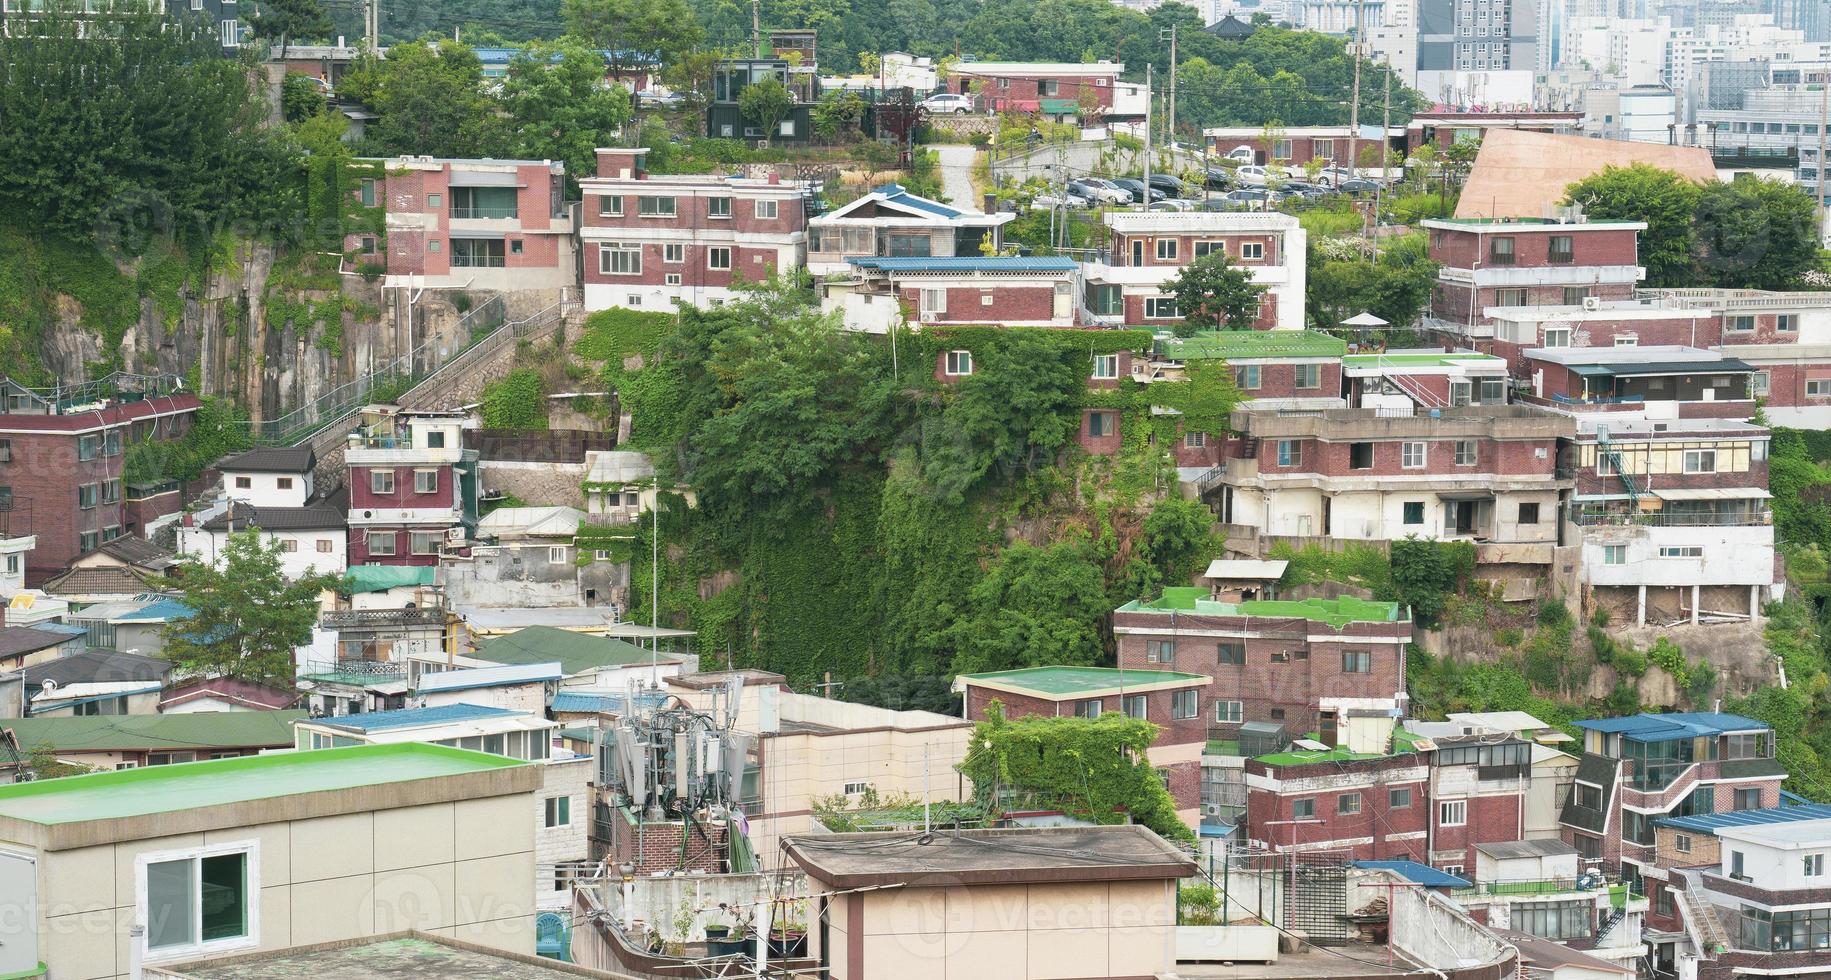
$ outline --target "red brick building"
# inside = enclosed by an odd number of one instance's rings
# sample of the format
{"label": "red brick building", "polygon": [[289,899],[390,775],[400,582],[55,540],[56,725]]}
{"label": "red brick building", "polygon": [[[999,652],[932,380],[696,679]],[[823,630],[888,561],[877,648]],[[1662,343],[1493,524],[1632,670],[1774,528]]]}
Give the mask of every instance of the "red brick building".
{"label": "red brick building", "polygon": [[1513,376],[1529,379],[1532,370],[1525,351],[1543,348],[1601,348],[1667,346],[1712,347],[1719,343],[1722,322],[1715,312],[1682,303],[1657,299],[1635,300],[1592,300],[1581,304],[1554,306],[1488,307],[1483,312],[1493,325],[1492,353],[1505,359]]}
{"label": "red brick building", "polygon": [[966,719],[982,721],[991,702],[1000,702],[1005,718],[1040,717],[1095,717],[1104,712],[1121,711],[1130,717],[1150,721],[1160,729],[1148,755],[1151,764],[1159,769],[1177,805],[1179,816],[1193,829],[1199,829],[1201,757],[1208,731],[1199,710],[1203,692],[1215,682],[1211,675],[1156,669],[1124,669],[1056,666],[958,675],[953,689],[962,695]]}
{"label": "red brick building", "polygon": [[1434,110],[1415,114],[1406,127],[1406,152],[1411,152],[1428,143],[1443,151],[1459,142],[1481,139],[1491,129],[1501,129],[1558,134],[1574,134],[1580,131],[1584,117],[1583,112],[1481,111]]}
{"label": "red brick building", "polygon": [[402,157],[362,162],[383,165],[384,176],[360,176],[356,193],[360,207],[383,209],[385,234],[359,233],[346,237],[345,248],[361,264],[380,264],[387,277],[412,277],[413,286],[509,291],[570,289],[577,283],[573,220],[565,196],[564,164],[556,161],[436,159],[428,157]]}
{"label": "red brick building", "polygon": [[1305,326],[1306,233],[1295,217],[1279,213],[1110,211],[1105,218],[1110,234],[1106,260],[1085,265],[1086,301],[1094,323],[1107,326],[1130,325],[1168,329],[1182,318],[1166,286],[1186,265],[1212,252],[1224,252],[1234,265],[1250,270],[1255,283],[1264,287],[1259,314],[1250,328],[1296,330]]}
{"label": "red brick building", "polygon": [[1647,225],[1639,222],[1573,222],[1510,218],[1502,219],[1440,219],[1421,222],[1430,234],[1430,257],[1440,265],[1425,325],[1457,342],[1482,344],[1493,338],[1493,323],[1486,311],[1491,307],[1581,306],[1586,299],[1629,300],[1646,271],[1637,262],[1637,236]]}
{"label": "red brick building", "polygon": [[462,448],[462,413],[402,413],[363,429],[361,443],[345,449],[345,462],[349,469],[348,564],[436,565],[445,546],[468,540],[477,523],[477,452]]}
{"label": "red brick building", "polygon": [[1213,678],[1202,694],[1202,718],[1213,738],[1233,738],[1243,722],[1275,722],[1292,732],[1316,729],[1326,709],[1403,710],[1405,703],[1405,648],[1413,636],[1409,614],[1397,604],[1345,598],[1228,603],[1211,600],[1205,588],[1172,587],[1156,600],[1127,602],[1112,613],[1120,666],[1129,669],[1199,671]]}
{"label": "red brick building", "polygon": [[1103,61],[1091,64],[1071,63],[965,62],[953,65],[944,84],[948,91],[980,98],[979,112],[1049,112],[1060,109],[1073,113],[1085,95],[1103,110],[1113,108],[1118,77],[1124,72],[1124,64]]}
{"label": "red brick building", "polygon": [[[1274,140],[1268,145],[1264,127],[1226,127],[1204,129],[1203,135],[1211,153],[1220,156],[1227,156],[1243,145],[1252,152],[1250,163],[1261,166],[1272,163],[1301,167],[1315,159],[1334,165],[1348,166],[1350,142],[1356,143],[1356,153],[1364,155],[1369,147],[1376,147],[1381,141],[1364,137],[1351,141],[1352,129],[1348,126],[1287,127],[1277,130]],[[1388,130],[1387,141],[1396,153],[1403,153],[1405,130],[1401,127]]]}
{"label": "red brick building", "polygon": [[134,497],[125,484],[126,447],[148,440],[164,441],[180,437],[191,428],[200,401],[175,378],[116,375],[88,383],[49,389],[29,389],[9,379],[0,380],[0,537],[30,534],[37,540],[25,559],[26,584],[35,586],[79,557],[118,537],[141,534],[147,520],[178,510],[178,493],[166,487],[142,487]]}
{"label": "red brick building", "polygon": [[849,274],[819,283],[823,309],[840,313],[848,329],[883,334],[899,323],[1052,327],[1074,327],[1080,322],[1077,298],[1081,290],[1080,264],[1066,257],[955,256],[947,257],[848,258]]}
{"label": "red brick building", "polygon": [[1391,715],[1359,718],[1369,738],[1341,738],[1337,744],[1287,750],[1246,760],[1247,805],[1246,836],[1254,844],[1277,852],[1325,851],[1342,860],[1408,860],[1424,863],[1430,831],[1429,766],[1404,730],[1393,728]]}
{"label": "red brick building", "polygon": [[715,175],[653,175],[646,168],[646,148],[599,148],[598,175],[579,181],[583,198],[580,222],[585,305],[589,309],[623,308],[671,310],[677,301],[703,307],[736,298],[735,284],[763,281],[779,273],[800,268],[806,262],[807,222],[804,189],[770,175],[762,178]]}

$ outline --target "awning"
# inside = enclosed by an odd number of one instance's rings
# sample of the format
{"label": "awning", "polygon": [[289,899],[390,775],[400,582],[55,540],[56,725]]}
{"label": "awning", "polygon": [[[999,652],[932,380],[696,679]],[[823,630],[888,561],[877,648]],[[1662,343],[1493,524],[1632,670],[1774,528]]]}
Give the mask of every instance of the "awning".
{"label": "awning", "polygon": [[1656,488],[1651,491],[1655,496],[1668,501],[1756,499],[1771,499],[1772,495],[1767,490],[1750,487],[1738,488],[1704,488],[1670,489]]}
{"label": "awning", "polygon": [[1495,497],[1495,493],[1491,491],[1457,491],[1455,492],[1441,492],[1436,495],[1440,500],[1451,502],[1460,501],[1474,501],[1491,500]]}
{"label": "awning", "polygon": [[1079,110],[1078,101],[1066,99],[1040,99],[1040,110],[1043,114],[1056,115],[1076,114]]}
{"label": "awning", "polygon": [[512,171],[503,172],[458,170],[454,169],[448,179],[448,187],[521,187],[525,185],[520,182],[518,174]]}

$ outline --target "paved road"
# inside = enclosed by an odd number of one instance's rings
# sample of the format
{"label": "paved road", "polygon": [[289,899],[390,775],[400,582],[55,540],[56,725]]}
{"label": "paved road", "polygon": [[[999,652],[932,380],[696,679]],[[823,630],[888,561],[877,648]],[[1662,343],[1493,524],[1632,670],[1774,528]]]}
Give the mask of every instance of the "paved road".
{"label": "paved road", "polygon": [[972,171],[978,153],[977,148],[969,145],[943,145],[935,147],[940,163],[943,194],[947,204],[978,211],[979,207],[973,188]]}

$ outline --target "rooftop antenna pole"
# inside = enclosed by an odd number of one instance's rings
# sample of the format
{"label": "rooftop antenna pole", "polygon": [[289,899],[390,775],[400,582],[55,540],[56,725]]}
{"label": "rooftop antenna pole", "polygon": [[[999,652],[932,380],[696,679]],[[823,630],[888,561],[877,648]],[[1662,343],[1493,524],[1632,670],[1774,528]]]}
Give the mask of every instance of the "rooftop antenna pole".
{"label": "rooftop antenna pole", "polygon": [[659,538],[658,519],[660,499],[659,494],[659,481],[657,477],[652,513],[652,575],[651,598],[651,682],[655,688],[659,690],[658,665],[658,619],[659,597],[658,587],[659,575]]}

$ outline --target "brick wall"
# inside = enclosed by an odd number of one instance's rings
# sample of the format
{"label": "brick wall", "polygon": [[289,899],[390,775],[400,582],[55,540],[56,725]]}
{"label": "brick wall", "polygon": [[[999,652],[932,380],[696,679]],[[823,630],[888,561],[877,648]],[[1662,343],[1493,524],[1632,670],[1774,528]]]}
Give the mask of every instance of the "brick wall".
{"label": "brick wall", "polygon": [[[1262,473],[1314,473],[1330,477],[1418,476],[1422,475],[1474,477],[1483,473],[1507,477],[1551,475],[1557,461],[1556,439],[1518,440],[1475,439],[1468,440],[1444,439],[1397,440],[1360,443],[1301,441],[1301,458],[1292,466],[1278,466],[1277,440],[1269,440],[1259,453]],[[1409,469],[1404,466],[1404,444],[1424,442],[1424,466]],[[1460,441],[1475,443],[1474,463],[1467,465],[1456,464],[1456,443]],[[1365,446],[1370,453],[1369,466],[1352,466],[1355,445]]]}
{"label": "brick wall", "polygon": [[[1042,282],[1023,285],[1003,285],[989,288],[971,287],[942,287],[946,294],[946,309],[934,316],[941,323],[992,323],[1048,321],[1054,317],[1054,282]],[[918,279],[898,283],[896,295],[906,310],[920,310],[920,295],[924,287]]]}
{"label": "brick wall", "polygon": [[[1430,257],[1448,267],[1462,269],[1495,267],[1492,242],[1498,238],[1511,238],[1513,242],[1512,268],[1570,268],[1586,266],[1632,266],[1637,264],[1637,232],[1631,230],[1590,228],[1580,225],[1553,226],[1520,224],[1488,226],[1480,232],[1431,228]],[[1551,263],[1549,245],[1553,236],[1571,239],[1572,262]]]}
{"label": "brick wall", "polygon": [[[1123,439],[1121,431],[1122,419],[1121,413],[1114,409],[1086,409],[1077,435],[1077,443],[1091,455],[1110,455],[1118,452],[1122,446]],[[1097,435],[1093,432],[1096,415],[1103,416],[1101,434]]]}
{"label": "brick wall", "polygon": [[[1459,323],[1491,323],[1486,317],[1470,318],[1471,292],[1476,313],[1488,307],[1511,305],[1538,306],[1569,306],[1563,285],[1532,285],[1502,288],[1524,290],[1524,302],[1502,301],[1501,288],[1483,287],[1472,291],[1467,284],[1439,280],[1433,291],[1430,310],[1435,317]],[[1635,286],[1633,282],[1586,283],[1583,287],[1585,295],[1606,300],[1632,299]]]}
{"label": "brick wall", "polygon": [[[1278,848],[1355,841],[1332,848],[1330,853],[1356,860],[1407,859],[1427,863],[1426,842],[1430,809],[1425,781],[1416,774],[1423,760],[1413,752],[1360,762],[1270,766],[1252,759],[1247,762],[1248,790],[1247,817],[1250,837]],[[1272,824],[1276,821],[1298,819],[1293,808],[1297,800],[1312,800],[1313,816],[1320,824]],[[1409,789],[1410,804],[1396,809],[1391,806],[1391,789]],[[1270,776],[1279,781],[1276,790],[1255,784],[1255,776]],[[1343,796],[1358,796],[1358,812],[1347,812]]]}
{"label": "brick wall", "polygon": [[[1241,393],[1245,398],[1339,397],[1342,392],[1342,374],[1339,360],[1325,363],[1313,363],[1300,365],[1303,369],[1315,368],[1318,383],[1315,387],[1300,388],[1296,385],[1300,366],[1296,363],[1264,363],[1249,365],[1257,368],[1257,386],[1249,388],[1241,386]],[[1247,364],[1234,364],[1234,372],[1237,383],[1246,373]]]}

